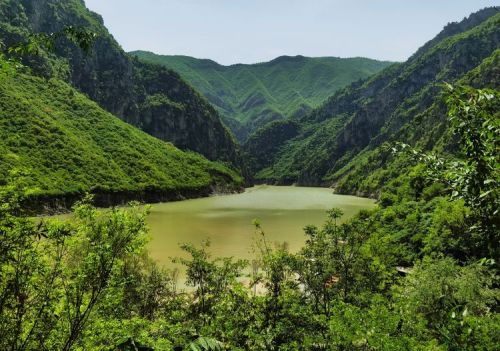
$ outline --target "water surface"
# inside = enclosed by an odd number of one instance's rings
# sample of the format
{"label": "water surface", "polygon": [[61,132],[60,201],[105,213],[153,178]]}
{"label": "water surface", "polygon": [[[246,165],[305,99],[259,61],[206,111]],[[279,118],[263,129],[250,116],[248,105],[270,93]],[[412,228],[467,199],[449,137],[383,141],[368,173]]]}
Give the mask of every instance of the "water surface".
{"label": "water surface", "polygon": [[153,205],[148,221],[152,237],[149,247],[152,257],[168,268],[174,267],[169,258],[183,255],[178,244],[188,242],[199,244],[208,237],[211,241],[210,252],[215,256],[232,256],[238,258],[252,259],[254,255],[252,247],[255,239],[255,228],[252,224],[254,219],[258,219],[270,242],[287,242],[291,251],[297,251],[304,243],[303,227],[309,224],[320,226],[326,219],[326,210],[335,207],[341,208],[345,214],[343,219],[350,217],[362,209],[374,207],[374,200],[350,196],[336,195],[332,193],[332,189],[322,188],[284,186],[269,186],[264,185],[246,189],[244,193],[158,204]]}

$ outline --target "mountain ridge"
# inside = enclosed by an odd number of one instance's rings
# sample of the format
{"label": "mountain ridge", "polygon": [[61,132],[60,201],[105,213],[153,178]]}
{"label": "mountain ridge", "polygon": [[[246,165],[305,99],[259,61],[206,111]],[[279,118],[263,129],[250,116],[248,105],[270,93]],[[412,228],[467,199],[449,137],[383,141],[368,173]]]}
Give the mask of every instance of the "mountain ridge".
{"label": "mountain ridge", "polygon": [[373,60],[365,58],[309,57],[300,55],[292,56],[280,56],[270,61],[251,64],[235,64],[226,66],[209,59],[199,59],[182,55],[159,55],[144,51],[134,51],[129,53],[145,62],[159,64],[175,70],[206,97],[220,112],[226,125],[231,129],[241,143],[248,135],[268,122],[292,116],[302,116],[321,103],[338,89],[356,80],[366,77],[393,63]]}

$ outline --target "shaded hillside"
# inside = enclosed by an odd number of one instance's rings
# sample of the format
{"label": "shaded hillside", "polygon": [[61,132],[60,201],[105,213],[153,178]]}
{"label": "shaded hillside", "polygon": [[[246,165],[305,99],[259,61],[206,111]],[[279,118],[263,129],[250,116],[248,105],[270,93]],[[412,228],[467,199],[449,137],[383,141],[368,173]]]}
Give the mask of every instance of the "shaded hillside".
{"label": "shaded hillside", "polygon": [[[396,140],[407,141],[410,122],[417,119],[439,100],[440,84],[445,81],[454,82],[479,65],[500,47],[500,16],[498,8],[489,8],[472,15],[460,23],[449,25],[434,39],[423,47],[405,63],[391,66],[375,76],[363,82],[356,83],[338,92],[321,107],[304,117],[295,120],[302,127],[297,136],[284,141],[273,137],[274,126],[267,126],[266,138],[252,139],[252,144],[245,145],[247,150],[256,149],[272,140],[279,140],[281,145],[275,145],[276,152],[268,157],[274,161],[271,166],[255,170],[259,179],[280,183],[297,182],[304,185],[334,184],[339,181],[339,177],[348,177],[348,170],[355,157],[359,157],[361,152],[375,148],[387,141]],[[420,135],[413,135],[412,141],[429,139],[428,148],[433,147],[432,141],[445,132],[446,128],[439,129],[436,121],[445,119],[444,108],[433,112],[435,117],[424,126]],[[356,186],[352,185],[349,192],[356,191]],[[488,82],[478,81],[476,85]]]}
{"label": "shaded hillside", "polygon": [[224,66],[213,61],[183,56],[164,56],[142,51],[131,52],[143,61],[164,65],[178,72],[207,98],[221,112],[225,122],[233,131],[240,141],[244,141],[248,135],[268,122],[293,116],[298,117],[303,116],[322,103],[336,91],[357,80],[365,78],[392,64],[364,58],[342,58],[330,57],[312,58],[301,56],[281,56],[269,62],[254,64],[240,64]]}
{"label": "shaded hillside", "polygon": [[259,129],[249,137],[249,138],[243,145],[245,152],[245,158],[248,165],[251,170],[257,170],[266,168],[272,165],[279,156],[280,146],[287,141],[297,136],[300,131],[300,124],[292,119],[285,119],[271,122],[267,125]]}
{"label": "shaded hillside", "polygon": [[150,136],[112,115],[62,81],[54,79],[48,80],[28,75],[0,71],[0,178],[3,186],[11,169],[21,169],[27,172],[28,202],[36,211],[42,211],[41,205],[50,209],[67,208],[87,191],[97,195],[98,205],[113,205],[134,199],[149,201],[169,200],[209,195],[214,189],[233,191],[240,189],[243,180],[237,173],[223,165],[209,160],[193,152],[184,152],[170,144]]}
{"label": "shaded hillside", "polygon": [[0,36],[6,46],[26,40],[30,33],[56,32],[69,25],[85,27],[97,33],[98,37],[90,53],[84,53],[66,40],[60,40],[56,46],[54,54],[44,53],[39,57],[31,58],[24,61],[38,73],[45,76],[56,76],[69,82],[105,109],[124,120],[163,140],[170,141],[180,148],[196,151],[213,160],[222,160],[240,164],[235,144],[230,134],[222,124],[217,113],[206,100],[197,93],[174,72],[163,67],[140,62],[129,57],[109,33],[100,16],[88,10],[82,0],[0,0]]}

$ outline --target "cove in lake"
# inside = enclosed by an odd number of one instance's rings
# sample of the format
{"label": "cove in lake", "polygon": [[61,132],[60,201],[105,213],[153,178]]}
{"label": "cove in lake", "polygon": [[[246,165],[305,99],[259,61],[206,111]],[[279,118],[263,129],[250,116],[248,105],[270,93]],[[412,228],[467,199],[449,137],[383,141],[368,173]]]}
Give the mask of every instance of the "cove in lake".
{"label": "cove in lake", "polygon": [[352,196],[336,195],[332,193],[332,189],[324,188],[262,185],[246,189],[244,193],[158,204],[153,205],[148,221],[152,238],[149,247],[150,255],[167,268],[176,267],[170,262],[172,257],[185,257],[179,247],[180,243],[201,244],[203,240],[210,239],[210,252],[213,257],[232,256],[236,258],[251,259],[255,257],[252,250],[255,239],[255,228],[252,223],[254,219],[258,219],[266,235],[267,240],[271,242],[287,242],[291,251],[295,252],[305,243],[303,227],[310,224],[320,226],[326,219],[326,211],[334,207],[340,208],[344,213],[343,220],[352,216],[362,209],[369,209],[375,206],[374,200]]}

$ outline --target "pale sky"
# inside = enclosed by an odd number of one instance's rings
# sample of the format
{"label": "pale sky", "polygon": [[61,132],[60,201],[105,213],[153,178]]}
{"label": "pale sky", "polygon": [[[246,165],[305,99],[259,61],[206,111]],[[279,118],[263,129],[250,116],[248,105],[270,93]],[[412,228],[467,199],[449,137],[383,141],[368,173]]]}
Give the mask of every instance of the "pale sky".
{"label": "pale sky", "polygon": [[146,50],[165,55],[185,55],[201,58],[209,58],[223,64],[264,62],[283,55],[355,57],[359,56],[392,61],[404,61],[427,41],[434,37],[448,22],[457,21],[484,7],[500,5],[500,0],[85,0],[87,7],[103,16],[106,26],[126,51]]}

